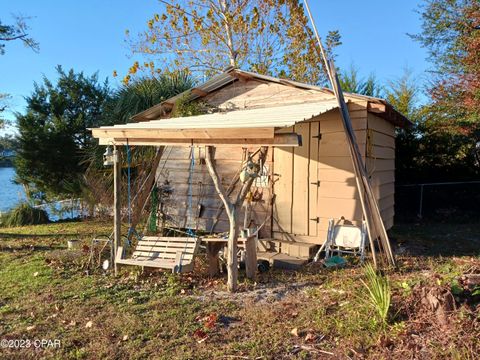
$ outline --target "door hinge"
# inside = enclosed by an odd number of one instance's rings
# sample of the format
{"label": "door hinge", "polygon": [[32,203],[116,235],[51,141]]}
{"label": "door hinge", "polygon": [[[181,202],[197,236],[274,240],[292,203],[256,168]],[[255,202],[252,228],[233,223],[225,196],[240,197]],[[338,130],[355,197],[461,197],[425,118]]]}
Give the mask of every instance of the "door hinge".
{"label": "door hinge", "polygon": [[320,218],[318,217],[314,218],[311,218],[310,221],[316,221],[314,222],[318,223],[320,222]]}
{"label": "door hinge", "polygon": [[323,139],[322,138],[322,134],[320,133],[317,135],[311,137],[313,138],[317,138],[319,140]]}
{"label": "door hinge", "polygon": [[311,182],[312,185],[317,185],[315,186],[320,187],[320,181],[319,180],[315,182]]}

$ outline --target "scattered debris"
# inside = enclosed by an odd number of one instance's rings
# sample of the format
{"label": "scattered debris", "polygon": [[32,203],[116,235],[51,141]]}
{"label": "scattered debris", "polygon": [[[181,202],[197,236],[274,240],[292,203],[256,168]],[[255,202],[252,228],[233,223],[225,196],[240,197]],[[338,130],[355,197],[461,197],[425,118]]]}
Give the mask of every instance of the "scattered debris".
{"label": "scattered debris", "polygon": [[323,354],[327,355],[334,356],[334,353],[328,351],[317,349],[311,346],[299,345],[294,345],[291,351],[290,350],[291,354],[295,355],[302,351],[306,351],[310,353],[317,354]]}
{"label": "scattered debris", "polygon": [[422,288],[421,293],[422,300],[421,301],[422,305],[432,312],[440,325],[445,326],[449,323],[449,316],[456,308],[455,304],[455,300],[450,290],[437,286],[438,287],[425,288],[427,287]]}
{"label": "scattered debris", "polygon": [[290,332],[293,336],[298,337],[299,337],[299,333],[298,328],[293,328]]}
{"label": "scattered debris", "polygon": [[[312,343],[320,339],[319,338],[315,333],[314,330],[310,329],[307,333],[304,340],[306,341],[304,342]],[[325,336],[322,336],[322,340],[323,338]]]}
{"label": "scattered debris", "polygon": [[207,333],[204,331],[200,329],[197,329],[194,333],[193,335],[195,339],[196,339],[198,343],[201,343],[205,341],[208,337]]}

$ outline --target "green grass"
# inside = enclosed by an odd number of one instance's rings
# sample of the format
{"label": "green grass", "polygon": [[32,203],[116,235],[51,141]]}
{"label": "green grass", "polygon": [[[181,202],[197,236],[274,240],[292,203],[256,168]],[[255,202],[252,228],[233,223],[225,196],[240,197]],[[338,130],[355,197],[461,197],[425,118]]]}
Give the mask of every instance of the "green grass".
{"label": "green grass", "polygon": [[[463,272],[474,266],[480,266],[477,249],[468,254],[469,243],[461,245],[464,256],[450,256],[437,252],[452,242],[477,241],[478,226],[470,225],[461,228],[456,236],[447,225],[398,226],[393,233],[396,239],[418,253],[399,258],[400,270],[389,275],[392,297],[393,316],[388,324],[380,326],[369,303],[365,300],[366,292],[360,280],[365,278],[361,267],[329,271],[314,265],[297,272],[274,270],[259,276],[257,282],[244,281],[241,273],[241,293],[231,297],[212,296],[212,292],[221,293],[225,290],[225,277],[219,277],[213,282],[205,276],[202,260],[193,274],[173,275],[167,272],[140,273],[137,268],[124,268],[117,278],[100,270],[87,272],[81,266],[86,255],[81,251],[73,252],[66,249],[66,240],[78,239],[87,246],[94,235],[111,233],[111,222],[70,222],[14,228],[0,228],[0,338],[34,338],[61,339],[61,349],[43,349],[36,352],[26,349],[0,350],[0,358],[107,359],[188,359],[253,358],[275,359],[279,358],[310,359],[319,356],[306,350],[293,354],[294,346],[314,346],[333,353],[339,358],[353,357],[352,349],[364,351],[367,358],[389,358],[379,344],[381,337],[387,336],[404,345],[414,324],[402,309],[418,292],[418,287],[432,284],[432,279],[447,287]],[[467,310],[456,318],[459,327],[451,330],[448,340],[435,338],[425,345],[425,351],[432,358],[440,358],[443,351],[438,341],[447,342],[448,354],[467,359],[478,346],[467,334],[475,334],[466,327],[472,316]],[[231,320],[229,327],[217,323],[212,329],[202,320],[213,314]],[[277,289],[257,302],[253,294],[256,289],[273,286]],[[209,337],[200,344],[195,336],[200,330]],[[309,333],[315,334],[316,340],[310,343],[304,337]],[[432,336],[430,328],[416,332]],[[295,327],[298,331],[299,337],[290,334]],[[412,350],[403,347],[402,356]],[[298,284],[296,289],[289,288],[290,284]],[[86,328],[90,320],[93,326]]]}

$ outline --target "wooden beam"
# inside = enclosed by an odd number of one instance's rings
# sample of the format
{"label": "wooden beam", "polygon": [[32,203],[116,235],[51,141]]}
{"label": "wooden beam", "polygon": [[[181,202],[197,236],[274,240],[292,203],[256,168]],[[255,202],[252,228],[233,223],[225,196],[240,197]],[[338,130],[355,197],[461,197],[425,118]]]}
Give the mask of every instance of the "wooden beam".
{"label": "wooden beam", "polygon": [[207,96],[209,93],[201,89],[197,88],[192,88],[191,91],[193,94],[198,96],[201,97]]}
{"label": "wooden beam", "polygon": [[226,239],[222,239],[221,238],[222,242],[207,242],[207,250],[208,270],[209,276],[212,277],[218,275],[219,271],[219,252],[224,246],[226,242]]}
{"label": "wooden beam", "polygon": [[368,102],[368,104],[367,108],[369,112],[376,113],[385,113],[386,109],[386,105],[384,104],[375,103],[371,102]]}
{"label": "wooden beam", "polygon": [[266,139],[274,137],[274,129],[271,127],[264,127],[262,128],[225,128],[185,129],[166,129],[144,128],[100,128],[92,129],[92,133],[93,137],[98,138],[106,137],[107,138],[125,138],[132,139],[139,138],[168,139],[181,139],[185,140],[194,139],[213,139],[217,138],[224,139],[237,139],[240,137],[244,139],[254,139],[259,138]]}
{"label": "wooden beam", "polygon": [[253,77],[249,75],[235,71],[233,71],[229,74],[233,77],[236,78],[241,81],[244,82],[248,82],[248,81],[253,79]]}
{"label": "wooden beam", "polygon": [[256,276],[257,268],[257,245],[255,237],[248,237],[245,243],[245,249],[246,255],[245,259],[246,277],[251,280],[255,280]]}
{"label": "wooden beam", "polygon": [[368,112],[376,114],[380,117],[387,121],[388,121],[396,126],[401,127],[407,127],[412,125],[412,122],[402,114],[396,110],[389,104],[381,104],[369,102],[367,108]]}
{"label": "wooden beam", "polygon": [[[122,251],[123,248],[119,248],[119,244],[123,246],[121,243],[121,184],[121,166],[119,156],[119,152],[116,146],[114,146],[113,154],[114,156],[114,214],[114,242],[113,246],[114,252],[114,259],[121,258],[122,254],[117,253],[118,251]],[[119,274],[118,273],[117,262],[115,261],[114,267],[115,275]]]}
{"label": "wooden beam", "polygon": [[[283,134],[275,134],[273,138],[244,139],[211,139],[207,140],[197,139],[186,139],[182,140],[166,139],[142,138],[128,138],[128,144],[134,146],[191,146],[192,144],[198,146],[215,146],[219,147],[246,146],[264,146],[287,147],[296,147],[301,146],[302,140],[301,136],[295,133],[285,133]],[[127,145],[127,138],[102,138],[99,138],[99,145],[106,145],[110,144],[123,145]]]}

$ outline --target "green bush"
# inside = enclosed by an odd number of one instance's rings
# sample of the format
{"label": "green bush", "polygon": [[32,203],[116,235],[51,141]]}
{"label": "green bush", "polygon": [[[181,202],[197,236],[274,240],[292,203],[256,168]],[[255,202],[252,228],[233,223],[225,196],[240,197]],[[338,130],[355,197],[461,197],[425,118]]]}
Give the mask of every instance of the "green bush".
{"label": "green bush", "polygon": [[4,227],[11,227],[27,225],[44,224],[49,222],[48,214],[45,210],[36,208],[26,203],[22,203],[4,215],[0,219],[0,225]]}

